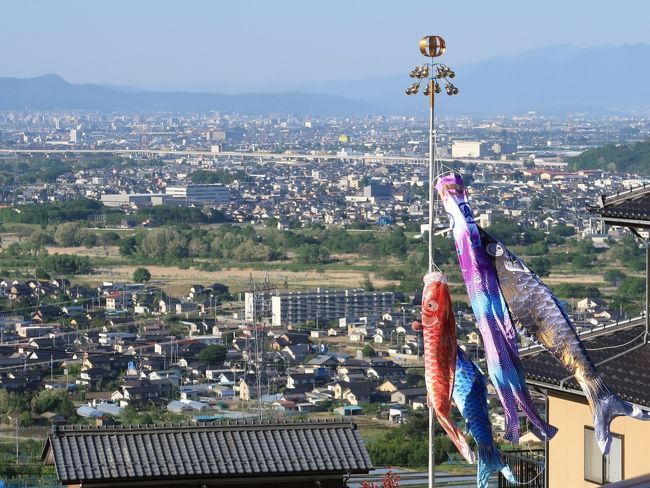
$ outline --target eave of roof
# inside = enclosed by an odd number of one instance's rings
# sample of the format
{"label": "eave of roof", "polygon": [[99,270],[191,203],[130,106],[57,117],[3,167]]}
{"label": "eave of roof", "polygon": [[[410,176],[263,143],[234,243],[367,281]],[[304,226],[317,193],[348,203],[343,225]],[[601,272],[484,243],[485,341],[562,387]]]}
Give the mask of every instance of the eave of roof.
{"label": "eave of roof", "polygon": [[55,463],[58,479],[64,484],[122,482],[120,481],[187,479],[268,477],[317,475],[321,476],[350,473],[366,473],[373,467],[360,435],[353,424],[342,421],[286,422],[219,422],[195,426],[189,425],[83,427],[79,426],[55,427],[49,436],[41,458]]}
{"label": "eave of roof", "polygon": [[614,225],[618,225],[632,227],[650,227],[650,185],[645,185],[632,189],[628,191],[609,196],[602,195],[598,201],[598,205],[588,205],[587,209],[590,213],[598,215],[607,223]]}

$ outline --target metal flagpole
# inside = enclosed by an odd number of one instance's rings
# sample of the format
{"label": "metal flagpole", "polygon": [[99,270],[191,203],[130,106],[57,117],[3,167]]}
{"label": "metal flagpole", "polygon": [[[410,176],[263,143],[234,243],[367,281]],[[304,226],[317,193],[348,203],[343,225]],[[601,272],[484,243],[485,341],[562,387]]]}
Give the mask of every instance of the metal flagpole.
{"label": "metal flagpole", "polygon": [[[428,270],[429,274],[433,271],[434,261],[433,236],[434,238],[434,192],[435,178],[437,174],[435,164],[435,137],[434,120],[435,92],[433,85],[433,80],[429,79],[429,84],[429,177],[429,247]],[[435,488],[435,454],[434,449],[435,427],[435,417],[433,407],[431,402],[429,402],[429,421],[428,444],[429,455],[428,464],[428,484],[429,488]]]}
{"label": "metal flagpole", "polygon": [[[407,95],[413,95],[418,93],[422,81],[426,79],[426,85],[423,91],[424,95],[429,97],[429,190],[428,194],[429,204],[429,211],[428,272],[431,273],[435,267],[433,239],[434,235],[434,208],[435,204],[434,193],[435,180],[440,174],[435,160],[436,144],[436,136],[434,120],[435,110],[435,94],[440,92],[443,84],[447,95],[456,95],[459,91],[447,78],[455,78],[455,73],[448,66],[438,63],[434,63],[433,59],[444,54],[446,47],[444,39],[438,36],[424,36],[420,41],[419,46],[421,54],[431,59],[431,62],[424,65],[415,67],[410,73],[410,77],[417,80],[405,90]],[[435,488],[435,454],[434,450],[435,420],[433,407],[429,406],[429,429],[428,447],[429,451],[428,484],[429,488]],[[431,404],[433,399],[429,399]]]}
{"label": "metal flagpole", "polygon": [[434,213],[434,192],[435,178],[437,175],[435,164],[435,146],[434,119],[435,91],[433,88],[433,80],[428,80],[429,104],[429,192],[428,196],[429,200],[429,213],[428,217],[429,223],[428,270],[430,274],[433,271],[434,261],[433,239],[434,235],[433,227]]}

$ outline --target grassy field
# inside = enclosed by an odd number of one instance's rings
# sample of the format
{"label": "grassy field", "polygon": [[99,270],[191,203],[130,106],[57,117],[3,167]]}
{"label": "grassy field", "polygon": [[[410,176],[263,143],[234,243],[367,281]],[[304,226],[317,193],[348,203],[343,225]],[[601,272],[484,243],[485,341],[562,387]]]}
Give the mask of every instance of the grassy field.
{"label": "grassy field", "polygon": [[[186,294],[191,284],[210,284],[216,282],[225,284],[235,293],[246,290],[251,276],[258,282],[263,281],[267,272],[272,283],[280,289],[302,290],[320,287],[337,288],[360,287],[368,277],[376,289],[395,289],[400,285],[400,281],[383,279],[381,271],[388,269],[403,269],[404,263],[395,258],[382,258],[372,259],[353,253],[332,254],[333,262],[325,265],[300,265],[296,263],[293,255],[290,251],[286,260],[269,262],[239,263],[220,260],[198,259],[189,267],[182,265],[147,264],[141,265],[121,256],[117,246],[77,247],[63,247],[49,246],[46,251],[50,254],[63,254],[89,257],[95,270],[94,274],[72,277],[73,281],[93,286],[102,281],[130,281],[136,267],[144,266],[152,273],[152,280],[173,295]],[[550,287],[562,283],[598,286],[606,295],[613,290],[603,279],[600,268],[594,267],[578,273],[570,269],[557,268],[544,280]],[[37,226],[21,224],[12,224],[3,226],[4,231],[0,236],[4,247],[29,235]],[[447,265],[445,271],[453,274],[450,278],[453,299],[467,301],[463,285],[459,280],[458,266]],[[406,287],[414,289],[420,285],[419,280]],[[220,269],[209,271],[197,268],[211,267]],[[517,249],[525,260],[524,248]],[[125,230],[127,234],[134,230]]]}

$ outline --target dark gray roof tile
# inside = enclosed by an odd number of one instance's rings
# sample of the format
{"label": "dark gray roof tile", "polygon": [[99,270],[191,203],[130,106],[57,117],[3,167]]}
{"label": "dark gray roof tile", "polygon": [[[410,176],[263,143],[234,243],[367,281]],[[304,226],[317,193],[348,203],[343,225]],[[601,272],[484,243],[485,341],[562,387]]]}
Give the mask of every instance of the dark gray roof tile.
{"label": "dark gray roof tile", "polygon": [[371,467],[371,462],[356,427],[352,423],[340,421],[299,422],[229,422],[199,425],[158,426],[56,427],[48,438],[43,455],[46,459],[51,449],[58,477],[62,483],[76,483],[93,480],[104,482],[123,480],[223,477],[241,477],[273,474],[332,473],[366,473]]}

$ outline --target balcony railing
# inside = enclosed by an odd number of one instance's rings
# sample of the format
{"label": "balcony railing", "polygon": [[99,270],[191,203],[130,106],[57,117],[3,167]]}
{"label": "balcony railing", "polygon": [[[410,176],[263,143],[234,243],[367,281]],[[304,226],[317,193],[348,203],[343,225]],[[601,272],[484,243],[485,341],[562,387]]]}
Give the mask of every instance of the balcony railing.
{"label": "balcony railing", "polygon": [[500,472],[498,476],[498,488],[513,488],[525,485],[529,488],[544,488],[545,484],[545,458],[543,449],[526,450],[508,451],[502,453],[504,461],[509,465],[517,480],[516,484],[508,482]]}

